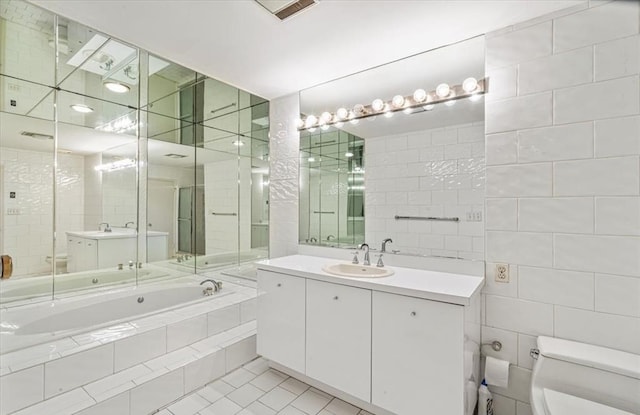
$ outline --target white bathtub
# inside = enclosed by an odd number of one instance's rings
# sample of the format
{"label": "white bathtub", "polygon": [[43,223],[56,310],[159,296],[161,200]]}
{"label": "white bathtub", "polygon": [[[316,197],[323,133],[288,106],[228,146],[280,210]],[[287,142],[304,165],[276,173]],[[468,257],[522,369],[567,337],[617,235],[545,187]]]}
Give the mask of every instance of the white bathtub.
{"label": "white bathtub", "polygon": [[97,295],[90,295],[25,306],[8,308],[0,311],[0,344],[2,344],[2,354],[18,349],[65,337],[73,336],[80,333],[92,331],[105,326],[113,326],[151,314],[160,312],[202,301],[212,301],[234,292],[226,286],[224,290],[211,296],[204,295],[202,286],[192,279],[187,279],[191,281],[167,284],[158,284],[126,289],[120,291]]}
{"label": "white bathtub", "polygon": [[130,269],[126,268],[122,270],[99,270],[57,275],[52,279],[51,275],[46,276],[7,280],[0,282],[0,304],[6,304],[11,302],[44,296],[51,296],[53,288],[56,295],[70,292],[128,283],[135,281],[136,277],[140,280],[146,280],[170,276],[165,272],[157,270],[139,269]]}

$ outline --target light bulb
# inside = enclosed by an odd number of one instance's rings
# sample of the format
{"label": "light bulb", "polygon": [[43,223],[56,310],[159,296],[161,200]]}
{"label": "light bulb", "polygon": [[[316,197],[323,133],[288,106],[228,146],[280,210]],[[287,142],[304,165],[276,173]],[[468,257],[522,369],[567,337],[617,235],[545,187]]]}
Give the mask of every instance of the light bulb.
{"label": "light bulb", "polygon": [[295,122],[297,128],[301,128],[304,127],[305,123],[301,118],[297,118]]}
{"label": "light bulb", "polygon": [[331,113],[326,111],[322,113],[320,118],[326,123],[330,122],[331,121],[333,117]]}
{"label": "light bulb", "polygon": [[374,111],[378,112],[382,111],[385,105],[384,101],[381,99],[376,99],[372,102],[371,106]]}
{"label": "light bulb", "polygon": [[364,105],[360,104],[356,104],[353,108],[353,112],[357,115],[360,115],[365,113],[365,110]]}
{"label": "light bulb", "polygon": [[456,100],[450,100],[443,103],[445,104],[445,105],[449,107],[454,106],[456,104]]}
{"label": "light bulb", "polygon": [[476,90],[478,86],[478,83],[476,79],[472,77],[469,77],[463,81],[462,87],[465,92],[470,93]]}
{"label": "light bulb", "polygon": [[426,111],[430,111],[436,106],[433,104],[428,104],[430,105],[426,105],[423,107]]}
{"label": "light bulb", "polygon": [[347,118],[348,116],[348,111],[346,108],[342,107],[336,111],[337,118],[342,119],[342,120]]}
{"label": "light bulb", "polygon": [[413,97],[414,101],[420,103],[425,101],[427,97],[427,92],[423,89],[418,89],[414,92]]}
{"label": "light bulb", "polygon": [[448,84],[444,83],[441,84],[436,87],[436,95],[439,97],[443,98],[447,97],[450,93],[450,88]]}
{"label": "light bulb", "polygon": [[118,82],[112,81],[108,81],[103,84],[106,88],[113,92],[118,93],[125,93],[129,91],[130,91],[130,87],[124,84]]}
{"label": "light bulb", "polygon": [[351,152],[346,152],[345,155],[345,157],[350,158],[354,156],[355,155]]}
{"label": "light bulb", "polygon": [[404,104],[405,100],[403,96],[401,95],[395,95],[392,99],[392,105],[396,108],[401,108]]}
{"label": "light bulb", "polygon": [[478,94],[474,94],[469,97],[469,100],[474,102],[479,101],[482,97],[482,95]]}
{"label": "light bulb", "polygon": [[313,157],[309,157],[308,160],[308,162],[315,162],[315,158]]}
{"label": "light bulb", "polygon": [[70,106],[70,107],[77,112],[84,113],[89,113],[94,111],[93,109],[85,105],[79,104],[74,104]]}
{"label": "light bulb", "polygon": [[321,126],[321,128],[320,126],[321,130],[325,131],[329,129],[330,127],[330,125],[325,125],[327,124]]}
{"label": "light bulb", "polygon": [[306,119],[305,121],[305,125],[306,127],[310,127],[317,123],[318,119],[313,115],[309,115]]}

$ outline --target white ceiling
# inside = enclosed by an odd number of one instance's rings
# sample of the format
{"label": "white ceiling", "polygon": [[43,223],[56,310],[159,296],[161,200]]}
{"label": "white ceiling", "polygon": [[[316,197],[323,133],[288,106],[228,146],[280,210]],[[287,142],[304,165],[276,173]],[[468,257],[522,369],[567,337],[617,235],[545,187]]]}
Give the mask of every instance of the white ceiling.
{"label": "white ceiling", "polygon": [[30,0],[36,4],[212,77],[268,99],[286,95],[334,79],[388,62],[495,30],[551,12],[587,2],[577,0],[323,0],[302,13],[282,22],[253,0],[204,1],[200,0],[132,0],[124,1],[102,0],[85,1],[69,0]]}

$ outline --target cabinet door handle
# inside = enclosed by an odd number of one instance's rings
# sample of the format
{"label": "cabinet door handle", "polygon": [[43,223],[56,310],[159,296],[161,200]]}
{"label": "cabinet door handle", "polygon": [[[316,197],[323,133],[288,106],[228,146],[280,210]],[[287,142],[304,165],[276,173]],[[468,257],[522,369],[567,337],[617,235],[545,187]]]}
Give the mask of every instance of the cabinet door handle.
{"label": "cabinet door handle", "polygon": [[333,298],[334,300],[338,300],[340,298],[338,296],[334,296]]}
{"label": "cabinet door handle", "polygon": [[413,311],[409,314],[412,316],[416,316],[418,314],[414,311]]}
{"label": "cabinet door handle", "polygon": [[277,283],[277,287],[281,287],[283,285],[281,283]]}

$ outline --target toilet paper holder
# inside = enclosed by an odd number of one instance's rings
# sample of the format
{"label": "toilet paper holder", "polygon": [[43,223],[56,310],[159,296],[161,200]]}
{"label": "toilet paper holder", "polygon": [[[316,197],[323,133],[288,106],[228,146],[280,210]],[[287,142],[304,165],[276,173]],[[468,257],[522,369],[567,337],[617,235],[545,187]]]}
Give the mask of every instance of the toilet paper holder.
{"label": "toilet paper holder", "polygon": [[491,346],[492,349],[497,352],[501,351],[502,347],[502,343],[500,341],[496,340],[493,341],[489,343],[484,343],[480,346]]}

